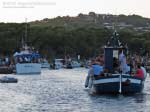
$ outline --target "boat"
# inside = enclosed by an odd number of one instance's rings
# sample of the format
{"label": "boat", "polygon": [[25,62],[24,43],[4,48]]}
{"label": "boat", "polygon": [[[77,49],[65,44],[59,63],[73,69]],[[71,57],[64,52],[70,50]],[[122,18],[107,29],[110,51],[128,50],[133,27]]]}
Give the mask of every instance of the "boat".
{"label": "boat", "polygon": [[18,53],[14,55],[15,63],[16,74],[40,74],[41,72],[41,64],[39,60],[40,56],[40,54],[36,53],[32,53],[26,52],[26,53],[22,51],[23,52]]}
{"label": "boat", "polygon": [[41,68],[40,55],[37,50],[36,52],[34,48],[27,45],[27,23],[26,21],[26,26],[25,35],[26,36],[22,37],[21,41],[21,45],[20,52],[15,52],[13,56],[14,57],[15,65],[15,70],[16,74],[40,74],[41,72]]}
{"label": "boat", "polygon": [[50,69],[50,64],[45,62],[44,62],[42,63],[41,64],[41,68],[46,68]]}
{"label": "boat", "polygon": [[138,77],[131,76],[127,74],[112,74],[112,76],[106,76],[98,78],[95,78],[93,81],[93,82],[92,86],[94,87],[94,91],[96,91],[96,93],[108,93],[117,94],[119,93],[124,94],[128,94],[139,93],[143,90],[144,86],[144,80],[140,79],[142,78],[136,78]]}
{"label": "boat", "polygon": [[119,40],[117,32],[115,31],[110,41],[108,41],[108,43],[104,48],[104,68],[108,70],[109,72],[104,73],[104,75],[99,77],[91,77],[89,85],[90,89],[91,90],[96,93],[102,93],[121,94],[133,94],[142,92],[144,85],[145,79],[138,78],[129,73],[122,73],[122,71],[120,71],[116,72],[113,64],[114,62],[114,57],[118,59],[119,57],[119,50],[122,49],[125,51],[126,50],[125,47],[124,48]]}
{"label": "boat", "polygon": [[4,76],[0,78],[0,83],[17,83],[18,81],[18,79],[13,77],[8,76]]}
{"label": "boat", "polygon": [[77,68],[81,67],[81,63],[79,62],[80,58],[80,55],[78,55],[78,59],[74,58],[76,59],[72,59],[68,54],[66,57],[65,55],[65,66],[66,64],[65,68],[70,69]]}
{"label": "boat", "polygon": [[74,68],[78,68],[81,67],[81,63],[77,62],[79,61],[73,60],[71,62],[66,64],[66,68],[70,69]]}
{"label": "boat", "polygon": [[65,67],[65,68],[69,69],[73,69],[73,67],[72,63],[67,63]]}
{"label": "boat", "polygon": [[56,69],[60,69],[65,67],[65,60],[63,59],[56,58],[55,60],[54,58],[53,68]]}
{"label": "boat", "polygon": [[90,67],[91,60],[86,60],[84,66],[85,68],[89,69]]}
{"label": "boat", "polygon": [[73,59],[71,63],[73,68],[77,68],[81,67],[81,63],[78,61],[74,60]]}
{"label": "boat", "polygon": [[46,68],[50,69],[50,65],[46,59],[42,59],[44,60],[41,62],[41,68]]}
{"label": "boat", "polygon": [[13,72],[13,68],[8,66],[0,66],[0,74],[12,74]]}

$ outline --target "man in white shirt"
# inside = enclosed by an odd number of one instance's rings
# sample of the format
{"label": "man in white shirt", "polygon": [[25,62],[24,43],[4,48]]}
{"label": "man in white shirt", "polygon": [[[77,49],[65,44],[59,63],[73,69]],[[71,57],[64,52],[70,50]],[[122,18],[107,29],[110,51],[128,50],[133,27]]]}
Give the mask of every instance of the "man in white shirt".
{"label": "man in white shirt", "polygon": [[125,55],[124,55],[122,50],[120,50],[119,53],[119,57],[120,67],[120,71],[121,69],[122,73],[126,73],[130,71],[129,70],[128,66],[126,62],[126,58]]}

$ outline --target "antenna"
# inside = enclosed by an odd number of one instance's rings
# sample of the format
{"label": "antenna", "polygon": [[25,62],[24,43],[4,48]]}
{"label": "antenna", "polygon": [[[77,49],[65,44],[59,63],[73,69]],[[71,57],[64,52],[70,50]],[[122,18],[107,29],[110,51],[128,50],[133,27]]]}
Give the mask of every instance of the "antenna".
{"label": "antenna", "polygon": [[27,24],[28,26],[27,22],[27,18],[25,18],[25,25],[26,23],[25,32],[25,45],[27,41],[27,35],[28,37],[27,32],[28,34],[27,29]]}
{"label": "antenna", "polygon": [[26,43],[27,45],[26,41],[27,43],[27,18],[25,18],[25,31],[23,35],[21,40],[22,48],[25,48],[26,45],[27,47]]}
{"label": "antenna", "polygon": [[[118,23],[117,18],[118,17],[117,12],[115,12],[114,19],[115,19],[114,21],[114,25],[113,28],[115,32],[117,29],[117,21]],[[116,10],[117,10],[117,9],[116,8]]]}

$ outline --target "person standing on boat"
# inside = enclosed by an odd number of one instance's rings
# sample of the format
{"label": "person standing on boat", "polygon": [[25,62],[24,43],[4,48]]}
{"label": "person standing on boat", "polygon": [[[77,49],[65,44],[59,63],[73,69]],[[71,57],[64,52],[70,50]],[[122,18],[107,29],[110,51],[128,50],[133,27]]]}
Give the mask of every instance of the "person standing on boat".
{"label": "person standing on boat", "polygon": [[130,71],[130,67],[128,66],[126,62],[126,58],[124,54],[122,49],[120,50],[119,51],[119,59],[120,67],[120,71],[125,74],[126,73]]}

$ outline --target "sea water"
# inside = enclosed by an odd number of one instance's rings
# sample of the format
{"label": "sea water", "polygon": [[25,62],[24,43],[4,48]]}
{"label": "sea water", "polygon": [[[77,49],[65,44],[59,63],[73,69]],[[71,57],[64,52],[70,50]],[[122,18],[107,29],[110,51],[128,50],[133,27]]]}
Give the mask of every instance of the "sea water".
{"label": "sea water", "polygon": [[41,75],[9,75],[18,78],[18,83],[0,83],[0,112],[120,112],[150,112],[150,77],[148,76],[147,76],[144,89],[142,93],[133,95],[99,95],[89,94],[89,90],[84,88],[85,79],[87,74],[88,69],[80,68],[76,69],[70,69],[50,70],[46,69],[42,70],[42,71]]}

